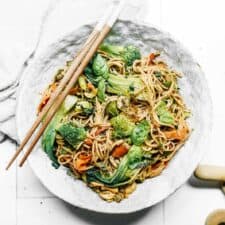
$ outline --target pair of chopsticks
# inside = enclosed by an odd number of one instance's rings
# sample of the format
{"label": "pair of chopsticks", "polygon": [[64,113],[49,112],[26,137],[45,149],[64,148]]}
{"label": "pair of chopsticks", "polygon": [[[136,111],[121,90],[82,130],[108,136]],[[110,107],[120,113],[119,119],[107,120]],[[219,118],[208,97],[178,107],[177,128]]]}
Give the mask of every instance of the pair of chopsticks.
{"label": "pair of chopsticks", "polygon": [[88,38],[79,52],[73,61],[72,64],[55,91],[52,95],[48,102],[40,113],[18,148],[6,167],[7,171],[13,163],[21,152],[25,146],[30,140],[34,134],[46,114],[46,117],[40,128],[32,140],[27,150],[21,160],[18,166],[22,167],[24,163],[32,151],[34,147],[40,138],[53,117],[73,86],[76,82],[78,78],[85,68],[89,62],[99,46],[107,35],[116,21],[121,11],[125,4],[126,0],[122,0],[114,7],[110,6],[103,16],[99,21]]}

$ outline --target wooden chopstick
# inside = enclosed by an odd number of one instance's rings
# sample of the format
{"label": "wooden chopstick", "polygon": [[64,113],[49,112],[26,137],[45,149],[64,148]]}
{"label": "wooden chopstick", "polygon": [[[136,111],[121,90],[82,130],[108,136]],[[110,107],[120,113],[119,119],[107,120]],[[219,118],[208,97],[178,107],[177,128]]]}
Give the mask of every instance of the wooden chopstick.
{"label": "wooden chopstick", "polygon": [[45,120],[42,124],[41,128],[38,131],[37,135],[35,136],[26,152],[22,158],[19,164],[20,167],[22,167],[27,158],[43,133],[51,120],[62,103],[76,82],[78,78],[85,68],[93,56],[97,49],[108,33],[111,29],[112,28],[107,25],[105,25],[102,31],[99,35],[96,40],[91,47],[90,50],[85,57],[71,79],[68,84],[58,97],[54,105],[52,110],[49,111]]}
{"label": "wooden chopstick", "polygon": [[[118,6],[107,22],[104,26],[102,30],[99,34],[92,33],[93,37],[88,38],[89,41],[82,51],[77,57],[79,59],[76,63],[80,60],[80,65],[74,66],[73,69],[75,70],[74,74],[70,74],[69,71],[72,71],[72,69],[68,71],[68,79],[66,83],[66,80],[62,89],[58,89],[58,96],[56,93],[49,104],[48,108],[43,111],[43,116],[48,112],[45,120],[32,141],[30,145],[18,166],[22,166],[26,160],[46,128],[65,98],[68,94],[70,90],[74,85],[79,76],[87,65],[94,54],[98,47],[104,39],[111,29],[117,18],[126,1],[127,0],[121,0]],[[39,119],[32,127],[29,131],[31,131],[25,138],[21,144],[23,146],[18,148],[15,154],[8,164],[7,170],[13,162],[17,157],[22,150],[26,143],[27,143],[42,120],[43,119]],[[105,21],[99,21],[101,22],[95,27],[100,30]],[[51,105],[53,107],[50,109]]]}
{"label": "wooden chopstick", "polygon": [[55,91],[51,96],[51,97],[48,102],[40,113],[30,129],[28,131],[25,137],[22,141],[20,145],[13,156],[10,160],[6,168],[6,170],[8,170],[18,156],[20,154],[24,147],[30,139],[36,129],[39,125],[43,119],[43,118],[52,106],[55,101],[58,97],[61,92],[69,81],[73,75],[74,71],[76,70],[80,63],[87,53],[90,47],[96,39],[100,32],[106,20],[108,19],[112,12],[112,6],[110,6],[103,16],[99,21],[88,38],[84,44],[82,48],[78,53],[76,57],[73,61],[72,64],[67,72],[59,84],[59,85]]}
{"label": "wooden chopstick", "polygon": [[24,163],[32,151],[34,147],[45,130],[49,123],[64,100],[69,93],[71,88],[73,87],[76,82],[78,78],[85,68],[93,56],[97,49],[109,32],[117,19],[119,15],[127,0],[121,0],[117,7],[114,11],[109,19],[103,27],[103,28],[99,35],[96,39],[84,58],[80,65],[72,77],[68,84],[59,96],[56,101],[52,110],[50,110],[46,117],[46,118],[42,125],[37,134],[32,141],[29,147],[22,158],[19,164],[20,167],[22,167]]}
{"label": "wooden chopstick", "polygon": [[59,85],[55,91],[55,92],[52,93],[51,97],[48,102],[45,106],[41,112],[38,116],[34,123],[27,133],[25,137],[22,141],[20,145],[13,156],[10,160],[6,168],[7,171],[20,153],[31,137],[36,129],[39,125],[41,122],[43,118],[52,106],[54,102],[57,98],[63,89],[71,78],[73,74],[73,73],[81,61],[84,57],[87,52],[87,47],[91,45],[93,43],[97,36],[98,32],[95,30],[94,30],[89,37],[84,46],[84,51],[81,50],[76,57],[73,62],[70,68],[63,78],[59,84]]}

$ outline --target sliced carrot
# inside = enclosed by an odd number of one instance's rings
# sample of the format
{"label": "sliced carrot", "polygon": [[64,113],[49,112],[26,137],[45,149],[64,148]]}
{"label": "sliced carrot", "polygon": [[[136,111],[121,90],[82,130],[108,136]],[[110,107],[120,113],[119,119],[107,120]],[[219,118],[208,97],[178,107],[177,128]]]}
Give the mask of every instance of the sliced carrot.
{"label": "sliced carrot", "polygon": [[120,145],[115,147],[112,153],[112,156],[116,158],[119,158],[125,155],[128,151],[128,147],[126,145],[122,144]]}
{"label": "sliced carrot", "polygon": [[95,90],[96,89],[92,83],[88,82],[87,86],[89,90]]}
{"label": "sliced carrot", "polygon": [[71,95],[75,95],[77,93],[79,88],[77,87],[73,87],[75,88],[70,89],[69,94]]}
{"label": "sliced carrot", "polygon": [[87,170],[88,169],[88,165],[90,162],[92,157],[89,153],[89,155],[85,154],[80,154],[76,160],[74,164],[75,169],[79,172],[83,172]]}
{"label": "sliced carrot", "polygon": [[98,130],[96,130],[95,135],[96,136],[97,136],[101,133],[108,129],[109,128],[105,126],[103,127],[98,128]]}
{"label": "sliced carrot", "polygon": [[53,93],[57,87],[58,83],[56,82],[54,83],[52,83],[49,87],[49,88],[45,90],[42,96],[41,102],[38,107],[38,113],[40,113],[49,100],[51,96],[52,92]]}
{"label": "sliced carrot", "polygon": [[173,140],[183,140],[187,137],[188,133],[188,128],[185,122],[180,128],[171,130],[169,131],[165,131],[164,134],[166,137],[167,138]]}
{"label": "sliced carrot", "polygon": [[86,138],[84,141],[84,143],[90,146],[92,146],[93,142],[91,138]]}

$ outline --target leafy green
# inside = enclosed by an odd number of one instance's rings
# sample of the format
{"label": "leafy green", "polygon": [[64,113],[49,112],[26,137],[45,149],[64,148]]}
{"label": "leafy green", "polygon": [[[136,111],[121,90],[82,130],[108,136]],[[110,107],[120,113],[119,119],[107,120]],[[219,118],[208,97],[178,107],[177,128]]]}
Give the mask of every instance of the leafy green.
{"label": "leafy green", "polygon": [[116,101],[113,101],[109,103],[106,108],[106,112],[109,116],[114,117],[118,115],[119,114],[119,110],[118,110]]}
{"label": "leafy green", "polygon": [[123,185],[124,185],[130,182],[134,179],[141,169],[145,167],[151,163],[151,159],[146,159],[143,154],[142,149],[138,146],[133,145],[129,150],[128,153],[124,156],[117,169],[112,175],[103,174],[97,169],[96,168],[88,170],[86,173],[87,177],[87,182],[93,182],[91,181],[100,182],[110,187],[117,187]]}
{"label": "leafy green", "polygon": [[108,66],[106,61],[100,54],[96,54],[98,55],[94,58],[92,67],[93,71],[96,76],[100,76],[104,78],[105,79],[109,78],[108,77]]}
{"label": "leafy green", "polygon": [[90,82],[95,86],[97,87],[98,83],[102,78],[103,77],[97,76],[95,75],[93,69],[92,70],[93,60],[91,60],[88,65],[84,70],[84,74],[89,81]]}
{"label": "leafy green", "polygon": [[84,76],[80,76],[78,80],[79,85],[81,89],[85,91],[87,88],[87,86]]}
{"label": "leafy green", "polygon": [[166,101],[161,101],[156,109],[156,112],[159,118],[160,122],[166,125],[173,125],[174,123],[174,118],[172,114],[168,111],[167,106],[165,102]]}
{"label": "leafy green", "polygon": [[150,127],[149,123],[145,120],[141,121],[139,124],[138,123],[135,127],[132,132],[131,137],[132,143],[136,145],[140,145],[144,143],[144,142],[148,137],[150,131]]}
{"label": "leafy green", "polygon": [[82,141],[86,138],[86,132],[84,128],[82,127],[76,127],[70,122],[71,123],[66,123],[61,125],[57,130],[63,138],[64,139],[72,146],[75,147]]}
{"label": "leafy green", "polygon": [[135,126],[135,124],[128,119],[125,115],[121,114],[117,115],[119,116],[114,117],[110,120],[111,124],[113,127],[113,136],[117,138],[121,138],[130,136]]}
{"label": "leafy green", "polygon": [[116,75],[110,74],[108,80],[107,92],[110,93],[120,95],[126,95],[126,96],[137,93],[138,92],[143,89],[143,84],[142,80],[138,77],[132,76],[127,76],[127,77],[120,75]]}
{"label": "leafy green", "polygon": [[136,47],[132,45],[122,46],[112,45],[108,44],[104,44],[100,46],[100,49],[106,52],[107,52],[107,54],[111,56],[120,58],[125,62],[127,66],[131,66],[136,59],[140,59],[141,57],[140,50]]}
{"label": "leafy green", "polygon": [[93,106],[90,102],[86,101],[78,101],[75,107],[75,111],[80,113],[84,115],[88,115],[92,114],[94,110]]}
{"label": "leafy green", "polygon": [[42,137],[42,147],[52,161],[54,166],[57,167],[59,166],[57,159],[55,155],[55,150],[54,146],[56,134],[56,130],[57,128],[60,124],[62,118],[73,108],[77,101],[77,97],[68,95],[70,96],[67,96],[62,105],[56,113],[55,115],[47,127]]}
{"label": "leafy green", "polygon": [[105,80],[102,79],[98,84],[98,91],[97,93],[98,99],[102,102],[106,101],[105,100],[105,96],[106,98],[105,93],[106,87]]}

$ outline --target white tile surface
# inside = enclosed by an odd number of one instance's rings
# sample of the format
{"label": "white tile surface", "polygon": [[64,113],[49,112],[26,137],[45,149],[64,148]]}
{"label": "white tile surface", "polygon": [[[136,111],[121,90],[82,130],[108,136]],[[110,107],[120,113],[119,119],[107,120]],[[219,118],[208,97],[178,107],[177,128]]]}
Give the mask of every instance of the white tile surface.
{"label": "white tile surface", "polygon": [[[114,215],[100,214],[76,208],[55,198],[47,198],[43,199],[18,199],[18,225],[38,225],[61,224],[72,225],[76,224],[83,225],[90,224],[97,225],[128,225],[141,224],[146,225],[150,224],[163,225],[162,204],[160,204],[153,208],[148,209],[143,211],[128,215]],[[31,216],[25,216],[27,215],[33,215]]]}
{"label": "white tile surface", "polygon": [[[16,146],[8,141],[0,145],[0,208],[2,213],[0,217],[0,224],[11,225],[29,225],[94,224],[105,225],[109,224],[126,225],[137,224],[174,225],[178,224],[187,225],[203,224],[208,213],[217,208],[225,208],[225,199],[217,184],[207,184],[197,181],[193,178],[166,200],[158,205],[147,210],[130,215],[116,216],[102,215],[75,208],[54,197],[46,190],[35,176],[27,164],[22,170],[13,166],[9,172],[4,171],[5,165]],[[211,147],[202,162],[224,165],[225,161],[223,145],[225,121],[224,112],[224,99],[225,71],[224,67],[225,37],[224,23],[225,19],[224,8],[225,4],[223,0],[208,1],[152,0],[132,0],[129,7],[124,10],[122,18],[127,19],[138,18],[170,32],[189,49],[205,71],[211,91],[214,107],[214,114]],[[29,57],[33,50],[37,48],[37,53],[42,50],[50,43],[71,30],[90,20],[97,19],[111,0],[41,0],[37,1],[21,0],[1,1],[0,14],[0,32],[1,36],[0,49],[0,89],[16,79],[21,70],[23,64]],[[13,99],[6,102],[0,102],[0,121],[13,114],[14,106]],[[15,137],[15,122],[12,118],[0,124],[0,130],[11,137]],[[86,14],[76,12],[82,12],[85,7]],[[2,96],[0,92],[0,100]]]}
{"label": "white tile surface", "polygon": [[0,145],[0,198],[0,202],[1,200],[0,207],[1,214],[0,219],[0,224],[7,224],[12,225],[16,224],[16,216],[17,204],[16,185],[17,187],[16,178],[16,166],[14,165],[11,169],[10,171],[5,171],[5,165],[9,158],[12,154],[16,147],[7,141]]}

